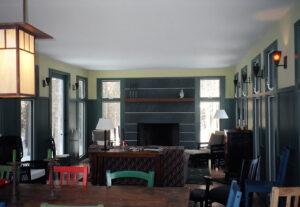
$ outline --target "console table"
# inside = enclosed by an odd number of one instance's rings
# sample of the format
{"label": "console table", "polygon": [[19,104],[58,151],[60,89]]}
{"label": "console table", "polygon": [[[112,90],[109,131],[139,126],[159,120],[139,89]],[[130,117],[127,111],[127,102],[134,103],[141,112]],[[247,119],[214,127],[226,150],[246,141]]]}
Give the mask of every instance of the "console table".
{"label": "console table", "polygon": [[[130,165],[134,162],[129,162],[130,164],[120,167],[117,163],[118,159],[128,158],[134,161],[140,159],[147,158],[154,159],[154,166],[150,166],[155,172],[155,186],[162,186],[163,168],[163,152],[157,152],[147,151],[135,152],[125,151],[121,149],[111,149],[108,151],[102,151],[99,149],[93,149],[89,148],[88,153],[90,157],[91,166],[92,180],[92,185],[104,185],[105,173],[106,168],[105,163],[105,159],[111,159],[108,164],[115,167],[115,169],[120,170],[142,170],[143,165],[134,166]],[[109,169],[113,171],[113,169]],[[121,169],[116,169],[119,168]]]}

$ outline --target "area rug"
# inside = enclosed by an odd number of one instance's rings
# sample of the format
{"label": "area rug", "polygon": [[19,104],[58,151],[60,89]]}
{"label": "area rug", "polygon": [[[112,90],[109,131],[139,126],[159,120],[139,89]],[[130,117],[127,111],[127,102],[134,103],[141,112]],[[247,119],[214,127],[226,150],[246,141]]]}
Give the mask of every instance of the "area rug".
{"label": "area rug", "polygon": [[204,185],[205,183],[205,178],[204,180],[203,176],[208,176],[210,175],[209,171],[210,170],[206,167],[202,168],[188,168],[188,175],[186,184],[193,184]]}

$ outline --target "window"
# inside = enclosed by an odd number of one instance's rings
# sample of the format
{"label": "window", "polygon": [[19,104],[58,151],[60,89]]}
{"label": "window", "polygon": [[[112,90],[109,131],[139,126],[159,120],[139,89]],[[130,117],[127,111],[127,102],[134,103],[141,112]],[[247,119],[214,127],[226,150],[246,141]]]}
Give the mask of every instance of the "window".
{"label": "window", "polygon": [[21,135],[23,150],[23,156],[22,161],[26,161],[31,160],[32,155],[32,151],[33,145],[32,147],[33,135],[33,101],[31,100],[21,100]]}
{"label": "window", "polygon": [[86,151],[86,130],[85,132],[86,124],[86,105],[87,93],[86,95],[87,89],[87,79],[85,78],[77,77],[78,85],[78,90],[77,94],[78,106],[77,111],[78,109],[77,129],[79,144],[79,157],[85,155]]}
{"label": "window", "polygon": [[200,142],[208,142],[211,134],[212,133],[220,128],[219,121],[219,120],[213,118],[216,112],[216,110],[220,109],[220,79],[200,79],[200,133]]}
{"label": "window", "polygon": [[255,156],[258,156],[259,154],[259,148],[260,132],[260,124],[261,126],[260,116],[261,112],[260,111],[260,100],[259,98],[255,98],[254,101],[254,124],[253,122],[254,128],[254,137],[255,145],[254,143],[255,149]]}
{"label": "window", "polygon": [[276,162],[275,158],[276,158],[275,154],[276,144],[276,121],[275,102],[275,97],[273,96],[269,96],[268,95],[267,100],[268,106],[267,104],[268,110],[267,109],[268,117],[268,126],[267,124],[268,130],[268,135],[267,139],[268,145],[268,168],[266,169],[269,169],[268,174],[269,181],[272,181],[276,179]]}
{"label": "window", "polygon": [[235,125],[238,126],[239,126],[239,98],[238,100],[239,94],[239,77],[237,72],[234,77],[234,89],[235,105],[235,115],[236,113],[235,120]]}
{"label": "window", "polygon": [[[252,67],[251,71],[252,83],[252,93],[254,94],[258,94],[256,93],[260,92],[261,88],[261,83],[260,79],[262,75],[261,59],[261,55],[260,54],[254,58],[251,62],[251,69]],[[259,69],[257,76],[255,76],[254,67],[258,67]],[[257,77],[258,76],[260,77]]]}
{"label": "window", "polygon": [[248,104],[247,99],[242,99],[242,108],[241,106],[242,110],[241,115],[242,116],[242,120],[241,127],[243,127],[247,128],[248,124],[247,121],[248,123]]}
{"label": "window", "polygon": [[120,143],[120,138],[119,134],[120,126],[121,103],[120,102],[121,98],[120,81],[121,80],[103,80],[102,83],[102,117],[111,119],[114,125],[114,129],[110,131],[110,141],[115,145],[119,145]]}
{"label": "window", "polygon": [[234,97],[237,98],[239,97],[239,83],[238,80],[239,82],[238,74],[237,72],[234,77]]}
{"label": "window", "polygon": [[241,90],[242,96],[247,96],[248,94],[247,78],[247,66],[245,66],[245,67],[241,69]]}
{"label": "window", "polygon": [[65,103],[66,99],[65,94],[65,80],[64,76],[60,77],[56,74],[57,77],[52,77],[51,80],[51,120],[52,132],[52,136],[54,139],[56,147],[56,155],[61,155],[65,153],[64,136],[65,138],[65,118],[66,120],[65,111]]}
{"label": "window", "polygon": [[276,68],[272,57],[272,53],[277,50],[277,41],[274,41],[269,47],[264,50],[264,65],[266,76],[266,82],[265,80],[266,86],[266,91],[272,91],[277,85],[277,66]]}

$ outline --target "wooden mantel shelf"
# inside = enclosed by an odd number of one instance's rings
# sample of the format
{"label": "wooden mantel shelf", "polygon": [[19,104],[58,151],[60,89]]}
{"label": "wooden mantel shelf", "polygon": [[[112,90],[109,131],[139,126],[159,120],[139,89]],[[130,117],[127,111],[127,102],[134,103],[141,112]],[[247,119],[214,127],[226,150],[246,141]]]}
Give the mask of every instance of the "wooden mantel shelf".
{"label": "wooden mantel shelf", "polygon": [[124,98],[124,102],[194,102],[194,98]]}

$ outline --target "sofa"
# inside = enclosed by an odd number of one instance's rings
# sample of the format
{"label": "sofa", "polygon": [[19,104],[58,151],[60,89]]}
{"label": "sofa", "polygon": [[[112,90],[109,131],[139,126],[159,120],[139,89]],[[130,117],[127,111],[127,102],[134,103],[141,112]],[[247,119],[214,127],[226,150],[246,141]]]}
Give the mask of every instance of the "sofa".
{"label": "sofa", "polygon": [[[163,146],[162,165],[161,164],[162,171],[162,187],[180,187],[184,186],[187,169],[187,158],[184,154],[184,146]],[[106,172],[106,170],[110,170],[111,172],[123,170],[137,170],[147,172],[151,171],[155,171],[155,159],[150,157],[104,157],[103,162],[103,166],[102,173]],[[117,179],[113,181],[113,184],[135,185],[144,185],[146,181],[142,180],[133,178],[123,178],[121,179]],[[106,184],[105,176],[102,176],[102,183]],[[89,152],[93,151],[90,147]],[[92,163],[91,162],[91,167],[94,167]],[[186,161],[186,165],[184,164]]]}

